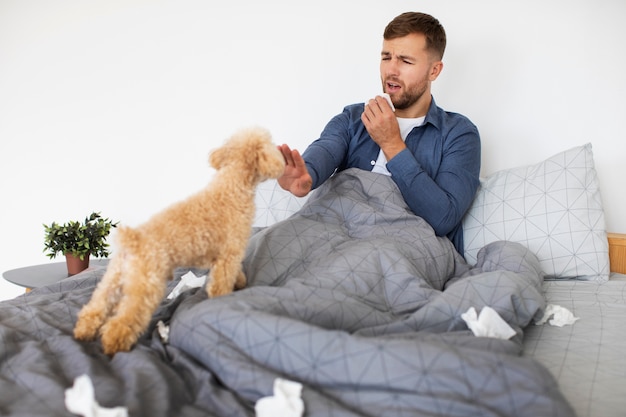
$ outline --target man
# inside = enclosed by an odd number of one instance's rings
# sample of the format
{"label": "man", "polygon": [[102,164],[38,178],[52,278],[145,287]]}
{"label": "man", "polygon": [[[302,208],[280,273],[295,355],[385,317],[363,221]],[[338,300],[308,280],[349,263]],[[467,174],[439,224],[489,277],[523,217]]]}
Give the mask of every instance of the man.
{"label": "man", "polygon": [[437,106],[431,95],[431,83],[436,80],[443,68],[442,59],[446,44],[446,34],[438,20],[424,13],[408,12],[395,17],[385,28],[381,55],[380,72],[383,92],[389,95],[396,113],[383,96],[376,96],[366,103],[347,106],[342,113],[334,117],[323,130],[320,138],[312,143],[302,155],[285,145],[278,146],[286,160],[286,170],[278,181],[281,187],[297,196],[304,196],[327,180],[334,172],[354,167],[390,175],[400,190],[410,209],[429,223],[438,236],[448,236],[459,253],[463,254],[462,218],[469,207],[479,184],[480,156],[480,141],[477,128],[465,117],[459,114],[446,112]]}

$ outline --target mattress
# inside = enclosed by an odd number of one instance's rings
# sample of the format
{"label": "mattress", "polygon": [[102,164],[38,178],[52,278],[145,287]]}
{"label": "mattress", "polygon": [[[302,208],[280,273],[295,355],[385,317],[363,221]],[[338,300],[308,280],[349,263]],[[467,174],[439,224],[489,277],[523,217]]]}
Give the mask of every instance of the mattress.
{"label": "mattress", "polygon": [[524,356],[530,356],[541,362],[555,376],[562,391],[580,417],[592,416],[597,417],[622,416],[626,415],[626,296],[626,275],[612,273],[610,281],[601,283],[585,281],[545,281],[544,286],[547,302],[567,308],[579,319],[572,326],[531,325],[526,331],[524,339]]}

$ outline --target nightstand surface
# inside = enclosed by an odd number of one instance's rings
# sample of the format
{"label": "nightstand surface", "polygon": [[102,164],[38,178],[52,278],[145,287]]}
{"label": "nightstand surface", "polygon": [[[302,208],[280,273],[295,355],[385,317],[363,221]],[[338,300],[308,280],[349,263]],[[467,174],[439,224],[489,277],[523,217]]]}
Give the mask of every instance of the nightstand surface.
{"label": "nightstand surface", "polygon": [[[55,283],[68,277],[66,262],[51,263],[28,266],[6,271],[2,274],[4,279],[14,284],[28,288],[36,288]],[[89,268],[97,266],[106,266],[110,259],[91,259]]]}

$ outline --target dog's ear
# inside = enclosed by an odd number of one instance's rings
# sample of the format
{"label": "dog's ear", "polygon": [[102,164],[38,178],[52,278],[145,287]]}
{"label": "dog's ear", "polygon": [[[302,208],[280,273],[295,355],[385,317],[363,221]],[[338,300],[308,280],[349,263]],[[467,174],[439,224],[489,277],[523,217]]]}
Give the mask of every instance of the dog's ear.
{"label": "dog's ear", "polygon": [[225,163],[227,159],[227,152],[224,147],[220,147],[210,152],[209,157],[209,165],[218,170],[222,168]]}

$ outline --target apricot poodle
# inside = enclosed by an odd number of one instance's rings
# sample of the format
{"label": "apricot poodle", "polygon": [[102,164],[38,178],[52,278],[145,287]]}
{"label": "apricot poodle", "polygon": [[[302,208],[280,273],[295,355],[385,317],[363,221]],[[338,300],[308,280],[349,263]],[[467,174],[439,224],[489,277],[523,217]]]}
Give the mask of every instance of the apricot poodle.
{"label": "apricot poodle", "polygon": [[268,131],[261,128],[250,128],[238,132],[225,142],[223,146],[210,153],[209,162],[217,171],[208,186],[199,192],[157,214],[137,228],[119,227],[116,238],[117,245],[116,252],[90,300],[79,313],[73,336],[80,340],[94,340],[100,334],[104,352],[109,355],[129,350],[147,328],[152,316],[165,294],[168,281],[177,267],[194,267],[210,269],[206,284],[207,296],[212,297],[228,294],[247,285],[241,266],[255,213],[254,199],[256,186],[267,179],[279,177],[283,173],[285,164],[283,156],[274,144]]}

